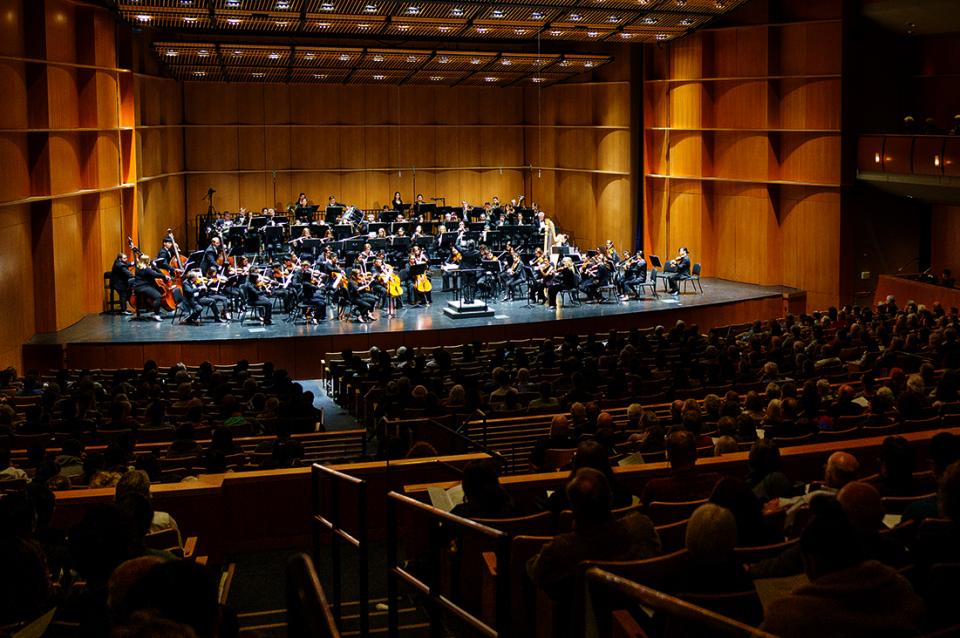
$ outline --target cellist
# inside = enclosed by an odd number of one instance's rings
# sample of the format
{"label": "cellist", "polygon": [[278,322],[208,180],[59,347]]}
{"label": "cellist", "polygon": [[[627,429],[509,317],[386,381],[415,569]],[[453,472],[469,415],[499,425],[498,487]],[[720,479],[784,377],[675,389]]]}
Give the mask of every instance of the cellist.
{"label": "cellist", "polygon": [[137,266],[133,288],[138,297],[153,311],[153,319],[158,322],[162,322],[163,318],[160,310],[163,294],[156,282],[158,279],[166,282],[170,281],[168,276],[155,270],[148,255],[141,255],[137,261]]}

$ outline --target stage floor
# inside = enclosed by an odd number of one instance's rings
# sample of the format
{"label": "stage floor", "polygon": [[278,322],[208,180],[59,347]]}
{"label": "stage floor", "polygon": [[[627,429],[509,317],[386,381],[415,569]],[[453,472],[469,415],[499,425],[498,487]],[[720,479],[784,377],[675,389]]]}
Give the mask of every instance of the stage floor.
{"label": "stage floor", "polygon": [[132,317],[103,314],[89,315],[69,328],[53,333],[36,334],[25,346],[46,346],[76,344],[129,344],[230,341],[314,337],[331,337],[363,334],[441,331],[511,324],[531,324],[562,320],[583,320],[598,319],[598,328],[608,318],[640,313],[644,315],[643,319],[653,319],[645,314],[666,311],[672,319],[683,309],[703,309],[707,307],[761,299],[778,298],[794,289],[777,286],[762,286],[717,279],[703,279],[704,295],[688,291],[676,298],[662,292],[658,300],[628,301],[551,309],[545,306],[524,307],[524,301],[491,303],[490,307],[496,313],[492,317],[468,319],[453,319],[443,315],[443,309],[454,296],[434,290],[434,303],[428,307],[403,307],[395,318],[385,317],[370,323],[329,319],[316,325],[287,323],[284,315],[275,313],[273,326],[263,326],[250,322],[241,325],[239,321],[226,324],[219,324],[208,320],[200,326],[174,325],[169,318],[162,323],[154,321],[147,315],[137,321]]}

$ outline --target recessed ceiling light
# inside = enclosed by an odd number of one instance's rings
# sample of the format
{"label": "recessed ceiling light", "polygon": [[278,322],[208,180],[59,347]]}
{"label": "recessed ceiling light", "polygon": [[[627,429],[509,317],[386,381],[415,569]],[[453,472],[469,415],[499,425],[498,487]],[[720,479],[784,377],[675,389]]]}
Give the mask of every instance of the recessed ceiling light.
{"label": "recessed ceiling light", "polygon": [[417,62],[418,58],[414,55],[411,55],[407,56],[406,61],[409,63],[413,63]]}
{"label": "recessed ceiling light", "polygon": [[259,72],[256,72],[252,73],[252,76],[256,78],[261,78],[265,77],[265,73]]}
{"label": "recessed ceiling light", "polygon": [[196,71],[192,74],[196,77],[204,77],[206,74],[206,72],[202,71]]}
{"label": "recessed ceiling light", "polygon": [[514,30],[517,35],[523,35],[528,31],[525,29],[521,28],[518,28]]}
{"label": "recessed ceiling light", "polygon": [[686,0],[676,0],[676,4],[678,7],[682,7],[686,4]]}
{"label": "recessed ceiling light", "polygon": [[305,59],[311,60],[315,58],[315,54],[313,53],[309,53],[309,52],[304,55]]}
{"label": "recessed ceiling light", "polygon": [[608,17],[608,22],[612,23],[616,23],[620,22],[621,18],[620,17],[615,15],[612,15]]}
{"label": "recessed ceiling light", "polygon": [[441,64],[446,64],[449,62],[449,58],[445,57],[447,56],[443,56],[438,59],[438,63]]}
{"label": "recessed ceiling light", "polygon": [[229,0],[226,2],[226,6],[231,8],[235,8],[240,6],[240,4],[239,0]]}
{"label": "recessed ceiling light", "polygon": [[477,58],[473,58],[470,62],[471,65],[479,65],[481,62],[481,60]]}
{"label": "recessed ceiling light", "polygon": [[416,15],[420,13],[420,7],[418,6],[409,6],[407,9],[407,13],[411,15]]}
{"label": "recessed ceiling light", "polygon": [[280,55],[278,53],[274,52],[273,52],[268,55],[269,59],[270,59],[274,60],[279,59]]}
{"label": "recessed ceiling light", "polygon": [[557,36],[561,35],[563,31],[559,30],[551,30],[550,33],[550,35]]}
{"label": "recessed ceiling light", "polygon": [[289,2],[288,2],[284,0],[281,0],[277,2],[277,9],[280,10],[284,10],[289,8]]}
{"label": "recessed ceiling light", "polygon": [[564,67],[571,65],[569,64],[571,63],[567,60],[562,60],[559,64]]}
{"label": "recessed ceiling light", "polygon": [[373,75],[373,79],[378,81],[381,80],[385,79],[385,77],[384,75],[376,74],[378,75]]}
{"label": "recessed ceiling light", "polygon": [[430,80],[433,81],[442,81],[443,77],[441,76],[430,76]]}
{"label": "recessed ceiling light", "polygon": [[322,22],[318,22],[317,24],[316,22],[316,27],[320,29],[325,29],[330,27],[330,23]]}
{"label": "recessed ceiling light", "polygon": [[227,18],[227,23],[231,25],[239,25],[241,22],[241,20],[237,18]]}
{"label": "recessed ceiling light", "polygon": [[628,39],[632,38],[632,35],[633,34],[624,32],[620,34],[622,39]]}
{"label": "recessed ceiling light", "polygon": [[585,61],[584,63],[584,67],[587,68],[592,68],[594,65],[595,64],[591,61]]}
{"label": "recessed ceiling light", "polygon": [[372,59],[375,62],[381,62],[384,60],[383,56],[378,54],[373,56]]}
{"label": "recessed ceiling light", "polygon": [[582,20],[582,16],[579,14],[574,13],[569,15],[569,19],[572,21],[578,21]]}
{"label": "recessed ceiling light", "polygon": [[668,34],[664,33],[657,33],[656,36],[656,40],[661,41],[666,40],[669,38]]}
{"label": "recessed ceiling light", "polygon": [[197,21],[197,18],[192,16],[186,16],[185,18],[184,16],[184,21],[188,23],[193,23]]}
{"label": "recessed ceiling light", "polygon": [[364,11],[368,13],[373,13],[377,12],[377,5],[375,4],[366,4],[364,8]]}
{"label": "recessed ceiling light", "polygon": [[178,55],[177,51],[172,50],[168,50],[166,53],[166,56],[169,57],[175,57]]}
{"label": "recessed ceiling light", "polygon": [[498,78],[494,76],[487,76],[483,79],[487,82],[497,82]]}
{"label": "recessed ceiling light", "polygon": [[205,49],[202,49],[197,52],[198,57],[207,57],[209,56],[209,52]]}
{"label": "recessed ceiling light", "polygon": [[488,30],[487,28],[483,27],[477,27],[476,29],[477,33],[483,34],[487,32]]}
{"label": "recessed ceiling light", "polygon": [[327,78],[327,74],[315,74],[312,76],[316,79],[325,79]]}
{"label": "recessed ceiling light", "polygon": [[680,21],[680,24],[684,26],[688,26],[693,24],[693,20],[689,18],[685,18]]}
{"label": "recessed ceiling light", "polygon": [[285,21],[276,21],[276,25],[280,27],[284,27],[288,26],[289,22]]}
{"label": "recessed ceiling light", "polygon": [[181,5],[186,6],[192,6],[193,4],[193,0],[181,0],[180,3]]}
{"label": "recessed ceiling light", "polygon": [[440,32],[444,32],[444,33],[450,30],[450,27],[448,26],[439,26],[438,29]]}
{"label": "recessed ceiling light", "polygon": [[544,14],[539,11],[535,11],[531,14],[531,18],[534,20],[540,20],[544,18]]}
{"label": "recessed ceiling light", "polygon": [[138,21],[143,22],[147,22],[151,20],[152,16],[145,14],[138,14],[136,17]]}
{"label": "recessed ceiling light", "polygon": [[544,80],[544,78],[540,77],[535,77],[530,80],[534,83],[542,83]]}
{"label": "recessed ceiling light", "polygon": [[644,24],[656,24],[659,20],[655,17],[651,16],[648,16],[643,19]]}
{"label": "recessed ceiling light", "polygon": [[501,64],[505,66],[507,66],[512,65],[512,61],[510,59],[504,58],[502,59],[501,60]]}
{"label": "recessed ceiling light", "polygon": [[321,6],[321,10],[326,11],[332,11],[336,8],[335,7],[334,3],[330,2],[324,2]]}
{"label": "recessed ceiling light", "polygon": [[346,54],[341,54],[338,58],[340,61],[345,62],[349,61],[350,57]]}
{"label": "recessed ceiling light", "polygon": [[496,9],[491,12],[491,17],[494,18],[499,19],[504,17],[505,15],[504,11],[499,9]]}
{"label": "recessed ceiling light", "polygon": [[364,30],[368,29],[370,25],[366,23],[362,23],[357,25],[358,29],[363,30]]}
{"label": "recessed ceiling light", "polygon": [[397,29],[401,31],[405,31],[409,29],[410,28],[409,25],[403,24],[397,26]]}
{"label": "recessed ceiling light", "polygon": [[589,37],[593,38],[598,36],[598,32],[594,31],[591,31],[587,33],[588,37]]}
{"label": "recessed ceiling light", "polygon": [[242,51],[240,50],[234,50],[233,52],[233,56],[238,57],[242,56]]}
{"label": "recessed ceiling light", "polygon": [[451,10],[451,15],[456,16],[454,17],[459,17],[464,15],[464,11],[462,8],[456,7]]}

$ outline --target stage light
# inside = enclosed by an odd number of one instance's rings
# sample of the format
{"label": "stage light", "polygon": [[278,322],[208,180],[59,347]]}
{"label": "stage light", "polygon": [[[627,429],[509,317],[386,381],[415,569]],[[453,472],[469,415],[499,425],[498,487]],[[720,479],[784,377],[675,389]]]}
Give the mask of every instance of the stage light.
{"label": "stage light", "polygon": [[326,11],[332,11],[335,9],[335,5],[331,2],[324,2],[321,6],[321,10]]}
{"label": "stage light", "polygon": [[378,75],[373,75],[373,79],[379,81],[385,79],[385,77],[384,75],[376,74]]}
{"label": "stage light", "polygon": [[531,15],[532,20],[541,20],[545,17],[543,13],[538,11],[534,11]]}
{"label": "stage light", "polygon": [[456,7],[451,10],[451,15],[456,16],[454,17],[459,17],[464,15],[464,11],[462,8]]}
{"label": "stage light", "polygon": [[346,54],[341,54],[338,59],[343,62],[345,62],[349,61],[350,57]]}
{"label": "stage light", "polygon": [[177,51],[172,50],[168,50],[166,53],[166,56],[169,57],[175,57],[178,55]]}
{"label": "stage light", "polygon": [[194,23],[198,20],[197,19],[196,17],[189,16],[185,17],[184,16],[184,21],[188,23]]}
{"label": "stage light", "polygon": [[313,78],[314,77],[316,79],[325,79],[327,78],[327,74],[314,74]]}
{"label": "stage light", "polygon": [[512,64],[512,61],[509,59],[505,58],[501,60],[501,64],[505,66],[508,66]]}
{"label": "stage light", "polygon": [[582,16],[579,14],[574,13],[569,15],[569,19],[572,21],[578,21],[582,20]]}
{"label": "stage light", "polygon": [[193,75],[196,77],[204,77],[206,74],[206,72],[202,71],[194,71]]}
{"label": "stage light", "polygon": [[591,31],[587,33],[588,37],[593,38],[597,37],[598,36],[598,32],[594,31]]}
{"label": "stage light", "polygon": [[407,13],[411,15],[416,15],[420,13],[420,7],[416,6],[409,6],[407,9]]}
{"label": "stage light", "polygon": [[484,80],[489,83],[497,82],[498,78],[494,76],[485,76]]}
{"label": "stage light", "polygon": [[648,16],[643,19],[643,23],[646,24],[651,24],[649,25],[655,24],[659,21],[658,20],[657,18],[652,16]]}
{"label": "stage light", "polygon": [[876,164],[880,164],[881,162],[881,157],[880,153],[875,153],[874,159]]}
{"label": "stage light", "polygon": [[374,63],[375,62],[382,62],[384,59],[382,55],[374,55],[372,59]]}
{"label": "stage light", "polygon": [[198,57],[207,57],[209,56],[209,52],[205,49],[202,49],[197,52]]}
{"label": "stage light", "polygon": [[268,57],[272,60],[276,60],[280,57],[278,53],[274,52],[271,52]]}
{"label": "stage light", "polygon": [[632,34],[630,33],[624,32],[620,34],[621,38],[626,39],[628,39],[632,38]]}
{"label": "stage light", "polygon": [[505,14],[502,10],[496,9],[491,12],[491,17],[497,19],[503,18]]}
{"label": "stage light", "polygon": [[442,81],[442,76],[430,76],[430,80],[433,81]]}
{"label": "stage light", "polygon": [[261,72],[255,72],[251,75],[255,78],[261,78],[265,77],[266,74]]}
{"label": "stage light", "polygon": [[240,24],[241,20],[237,18],[229,18],[226,20],[228,24],[233,25],[235,26]]}
{"label": "stage light", "polygon": [[443,56],[438,59],[438,63],[441,64],[446,64],[449,62],[449,58],[445,57],[447,56]]}
{"label": "stage light", "polygon": [[609,22],[614,24],[620,22],[621,18],[619,16],[611,15],[613,16],[609,16],[608,21]]}
{"label": "stage light", "polygon": [[140,14],[136,16],[137,20],[141,22],[149,22],[152,18],[152,16],[145,14]]}
{"label": "stage light", "polygon": [[487,28],[483,27],[477,27],[476,30],[477,33],[483,34],[487,32],[488,30]]}

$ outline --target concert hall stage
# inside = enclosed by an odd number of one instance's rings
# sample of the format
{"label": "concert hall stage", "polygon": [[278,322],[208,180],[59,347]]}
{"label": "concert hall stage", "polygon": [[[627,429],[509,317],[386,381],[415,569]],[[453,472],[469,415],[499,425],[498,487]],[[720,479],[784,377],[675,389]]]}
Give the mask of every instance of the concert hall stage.
{"label": "concert hall stage", "polygon": [[89,315],[71,327],[55,333],[38,334],[23,345],[24,369],[40,371],[62,367],[81,369],[139,367],[150,358],[165,367],[181,361],[195,366],[205,360],[217,364],[232,364],[238,360],[271,361],[297,379],[319,378],[324,354],[350,348],[359,352],[375,345],[380,347],[452,345],[475,340],[489,341],[563,335],[571,332],[584,333],[672,324],[678,319],[708,327],[782,315],[787,307],[794,312],[803,312],[804,299],[795,289],[778,286],[761,286],[716,279],[703,279],[705,295],[689,291],[675,298],[663,293],[656,299],[565,307],[555,310],[540,305],[524,309],[525,302],[492,303],[493,317],[454,320],[443,315],[443,309],[452,295],[435,290],[431,307],[404,307],[396,317],[365,324],[331,320],[312,325],[286,323],[285,315],[275,314],[274,325],[207,322],[200,326],[174,325],[169,318],[163,322],[112,315]]}

